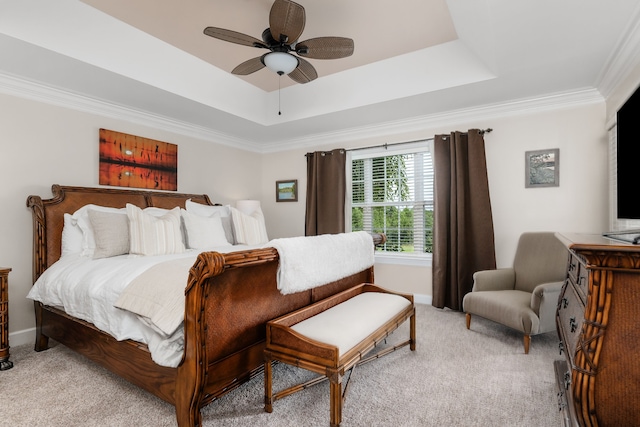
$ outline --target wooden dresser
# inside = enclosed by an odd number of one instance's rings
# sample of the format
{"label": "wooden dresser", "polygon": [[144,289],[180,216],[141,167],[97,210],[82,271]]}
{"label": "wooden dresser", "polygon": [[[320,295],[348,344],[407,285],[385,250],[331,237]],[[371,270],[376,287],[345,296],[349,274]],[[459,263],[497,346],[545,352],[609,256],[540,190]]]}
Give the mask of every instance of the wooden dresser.
{"label": "wooden dresser", "polygon": [[595,235],[558,233],[557,236],[569,249],[567,276],[559,298],[556,320],[560,343],[560,352],[565,358],[554,363],[559,390],[559,403],[566,426],[640,426],[640,245],[632,245]]}
{"label": "wooden dresser", "polygon": [[4,268],[0,267],[0,370],[6,370],[12,368],[13,364],[9,359],[10,353],[9,355],[8,324],[8,275],[11,270],[10,268]]}

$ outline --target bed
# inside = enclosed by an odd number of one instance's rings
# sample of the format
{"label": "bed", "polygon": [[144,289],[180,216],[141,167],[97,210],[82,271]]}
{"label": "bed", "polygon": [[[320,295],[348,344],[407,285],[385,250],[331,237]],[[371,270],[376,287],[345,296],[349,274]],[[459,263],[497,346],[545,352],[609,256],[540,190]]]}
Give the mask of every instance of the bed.
{"label": "bed", "polygon": [[[184,317],[180,328],[183,335],[183,352],[176,367],[163,366],[155,362],[147,345],[132,339],[119,340],[91,323],[71,315],[59,308],[35,301],[36,335],[35,351],[47,350],[50,338],[76,351],[116,374],[175,406],[177,422],[180,427],[201,425],[200,409],[262,372],[267,321],[296,310],[364,282],[374,283],[372,266],[305,290],[285,294],[278,289],[280,255],[277,249],[266,244],[259,247],[233,247],[224,252],[209,250],[198,253],[189,269],[184,289]],[[64,217],[90,204],[116,208],[132,205],[142,209],[154,207],[169,210],[177,207],[184,208],[188,202],[214,207],[207,195],[188,194],[107,188],[96,188],[52,185],[52,198],[44,199],[36,195],[29,196],[26,203],[33,213],[33,276],[34,282],[62,257]],[[378,235],[373,238],[374,243],[381,243],[385,236]]]}

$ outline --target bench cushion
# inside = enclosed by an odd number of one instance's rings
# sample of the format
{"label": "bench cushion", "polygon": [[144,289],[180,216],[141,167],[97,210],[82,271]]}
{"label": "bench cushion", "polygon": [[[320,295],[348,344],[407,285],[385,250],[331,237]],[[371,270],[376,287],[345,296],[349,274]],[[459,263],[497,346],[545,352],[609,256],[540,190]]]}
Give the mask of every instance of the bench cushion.
{"label": "bench cushion", "polygon": [[338,347],[340,357],[411,304],[406,298],[393,294],[374,292],[366,292],[355,296],[310,318],[291,326],[293,330],[311,339]]}

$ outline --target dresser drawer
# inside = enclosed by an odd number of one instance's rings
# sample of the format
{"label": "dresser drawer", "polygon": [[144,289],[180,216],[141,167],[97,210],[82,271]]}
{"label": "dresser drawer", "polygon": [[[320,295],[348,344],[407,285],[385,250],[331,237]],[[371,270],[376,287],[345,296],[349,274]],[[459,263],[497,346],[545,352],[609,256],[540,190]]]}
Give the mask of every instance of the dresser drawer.
{"label": "dresser drawer", "polygon": [[578,271],[577,278],[575,284],[576,290],[577,288],[577,293],[582,300],[582,304],[586,306],[587,299],[588,295],[589,277],[589,272],[583,263],[578,263]]}
{"label": "dresser drawer", "polygon": [[570,252],[568,262],[567,271],[569,278],[571,278],[573,283],[577,283],[578,272],[580,263],[578,258],[575,254],[571,253]]}
{"label": "dresser drawer", "polygon": [[564,352],[568,355],[572,366],[574,354],[584,321],[584,304],[577,292],[569,277],[564,285],[558,302],[557,321],[558,328]]}
{"label": "dresser drawer", "polygon": [[567,272],[569,278],[576,288],[579,295],[584,305],[586,304],[588,293],[588,281],[589,271],[575,254],[570,254],[568,264]]}
{"label": "dresser drawer", "polygon": [[573,399],[569,397],[571,392],[570,390],[571,372],[564,360],[558,360],[554,362],[554,368],[556,379],[558,409],[562,416],[563,427],[578,427],[577,423],[574,422],[575,418],[575,408],[573,404]]}

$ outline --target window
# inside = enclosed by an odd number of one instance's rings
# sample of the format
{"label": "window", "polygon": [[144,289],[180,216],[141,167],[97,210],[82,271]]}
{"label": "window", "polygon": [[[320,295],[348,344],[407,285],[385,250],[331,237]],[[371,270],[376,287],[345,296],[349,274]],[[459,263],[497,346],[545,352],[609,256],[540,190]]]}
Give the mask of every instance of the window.
{"label": "window", "polygon": [[365,231],[377,233],[385,233],[388,241],[378,249],[377,255],[390,255],[396,257],[425,259],[430,257],[432,251],[433,199],[433,165],[430,141],[420,141],[415,143],[390,145],[386,148],[379,148],[350,152],[351,159],[348,163],[347,177],[351,177],[350,190],[350,205],[347,210],[347,224],[351,224],[351,231]]}

